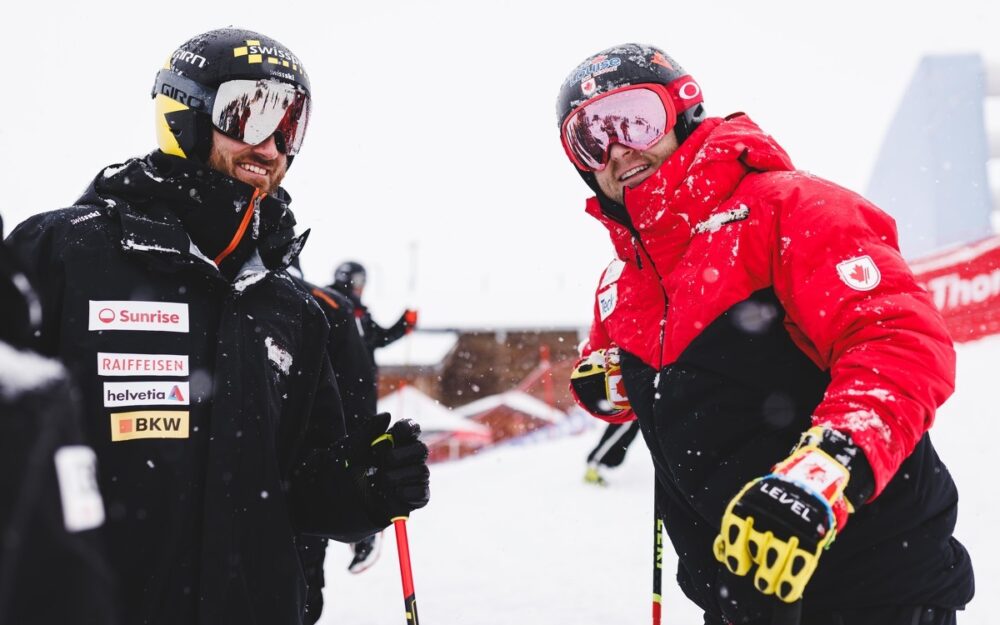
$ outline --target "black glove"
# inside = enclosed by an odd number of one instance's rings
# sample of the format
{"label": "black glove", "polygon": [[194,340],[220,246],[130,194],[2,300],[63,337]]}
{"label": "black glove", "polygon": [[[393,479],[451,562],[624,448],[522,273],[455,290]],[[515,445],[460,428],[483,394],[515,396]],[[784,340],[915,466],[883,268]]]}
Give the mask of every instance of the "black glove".
{"label": "black glove", "polygon": [[356,432],[344,439],[342,450],[348,470],[351,474],[365,503],[366,508],[375,520],[387,525],[393,518],[408,516],[411,511],[425,506],[429,500],[429,470],[427,466],[428,448],[418,437],[420,433],[419,425],[407,419],[399,421],[386,431],[391,418],[388,413],[381,413],[364,421]]}

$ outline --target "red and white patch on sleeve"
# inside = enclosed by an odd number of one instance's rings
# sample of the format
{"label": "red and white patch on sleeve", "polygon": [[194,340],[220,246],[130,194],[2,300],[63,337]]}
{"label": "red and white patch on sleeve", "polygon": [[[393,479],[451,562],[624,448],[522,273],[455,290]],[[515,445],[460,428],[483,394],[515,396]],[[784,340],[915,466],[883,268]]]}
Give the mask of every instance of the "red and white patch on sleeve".
{"label": "red and white patch on sleeve", "polygon": [[852,289],[860,291],[868,291],[873,289],[881,282],[881,273],[870,256],[865,255],[840,262],[836,267],[838,273],[842,281]]}

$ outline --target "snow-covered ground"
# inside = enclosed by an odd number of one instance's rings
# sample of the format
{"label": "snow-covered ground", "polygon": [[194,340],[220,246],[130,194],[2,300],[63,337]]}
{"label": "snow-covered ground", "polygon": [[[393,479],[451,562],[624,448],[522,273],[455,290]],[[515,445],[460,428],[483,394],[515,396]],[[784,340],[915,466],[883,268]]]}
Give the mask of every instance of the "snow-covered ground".
{"label": "snow-covered ground", "polygon": [[[652,485],[651,464],[641,439],[634,444],[623,467],[608,476],[612,485],[604,489],[583,484],[584,457],[601,432],[597,425],[582,434],[526,446],[499,448],[456,463],[432,466],[432,504],[412,516],[409,532],[419,616],[424,625],[554,624],[607,625],[650,622],[651,582]],[[961,625],[985,625],[991,622],[988,595],[1000,589],[1000,559],[991,556],[1000,555],[1000,505],[992,466],[1000,436],[1000,412],[996,396],[1000,361],[1000,336],[959,346],[958,390],[940,412],[931,436],[957,481],[962,497],[957,535],[973,554],[979,596],[959,618]],[[394,535],[385,531],[380,560],[368,571],[356,576],[345,572],[351,555],[348,546],[331,542],[327,560],[326,608],[320,624],[380,625],[405,622]],[[664,624],[701,624],[700,612],[681,594],[672,578],[677,560],[668,547],[664,567]]]}

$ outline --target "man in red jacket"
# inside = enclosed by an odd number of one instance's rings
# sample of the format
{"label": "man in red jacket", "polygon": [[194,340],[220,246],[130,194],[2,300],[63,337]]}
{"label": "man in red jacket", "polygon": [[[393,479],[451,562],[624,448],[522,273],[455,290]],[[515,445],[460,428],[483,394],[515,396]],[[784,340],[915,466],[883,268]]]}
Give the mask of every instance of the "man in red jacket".
{"label": "man in red jacket", "polygon": [[699,85],[662,49],[629,43],[589,56],[563,83],[556,106],[563,148],[594,195],[586,209],[608,229],[624,268],[614,280],[601,279],[595,314],[611,342],[620,348],[624,385],[653,459],[667,531],[680,558],[678,580],[685,593],[705,611],[705,623],[768,623],[778,603],[801,603],[804,623],[950,624],[973,595],[973,572],[967,552],[952,536],[957,513],[957,490],[927,435],[937,408],[953,391],[955,357],[950,338],[927,293],[916,282],[899,252],[894,221],[863,198],[841,187],[793,168],[788,155],[744,114],[707,119]]}

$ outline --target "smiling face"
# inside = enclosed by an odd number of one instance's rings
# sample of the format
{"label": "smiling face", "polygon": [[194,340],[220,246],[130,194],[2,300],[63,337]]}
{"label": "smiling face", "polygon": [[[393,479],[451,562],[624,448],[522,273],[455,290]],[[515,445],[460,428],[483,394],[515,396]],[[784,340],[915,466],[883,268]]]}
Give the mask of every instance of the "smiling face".
{"label": "smiling face", "polygon": [[610,199],[622,205],[625,187],[634,188],[653,174],[678,147],[676,133],[672,130],[652,146],[642,151],[631,148],[619,143],[612,144],[608,152],[608,162],[604,169],[594,173],[601,191]]}
{"label": "smiling face", "polygon": [[271,194],[278,188],[287,170],[288,158],[278,150],[273,135],[258,145],[251,145],[231,138],[213,128],[213,142],[208,161],[208,165],[219,172],[255,187],[266,193]]}

